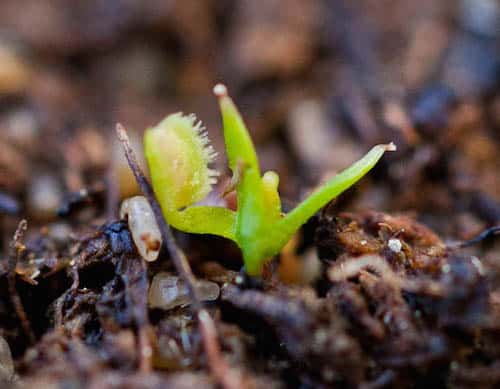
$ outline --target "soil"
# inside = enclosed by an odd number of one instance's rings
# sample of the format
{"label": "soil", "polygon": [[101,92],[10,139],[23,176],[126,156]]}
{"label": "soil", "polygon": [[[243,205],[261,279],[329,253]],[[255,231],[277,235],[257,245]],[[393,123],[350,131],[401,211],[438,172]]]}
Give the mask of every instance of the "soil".
{"label": "soil", "polygon": [[[295,387],[299,388],[357,387],[364,388],[407,387],[494,388],[500,386],[500,190],[500,6],[494,1],[373,0],[300,1],[121,1],[2,0],[0,10],[0,387],[24,388]],[[116,139],[114,127],[118,121],[126,127],[140,159],[142,130],[174,111],[194,112],[206,124],[215,149],[223,151],[220,119],[211,87],[223,80],[241,110],[256,143],[263,170],[277,170],[285,209],[289,210],[320,183],[354,161],[376,143],[394,141],[399,150],[386,156],[368,176],[313,217],[267,268],[260,282],[240,282],[241,254],[232,243],[210,236],[193,236],[176,231],[175,235],[197,278],[219,285],[219,297],[203,303],[215,323],[216,336],[197,325],[196,307],[185,301],[165,310],[147,303],[152,277],[162,272],[179,277],[165,247],[156,262],[145,263],[137,252],[126,221],[117,218],[120,201],[140,192]],[[223,176],[208,200],[234,206],[232,197],[220,198],[229,176],[222,154],[216,163]],[[219,347],[221,359],[212,358]]]}

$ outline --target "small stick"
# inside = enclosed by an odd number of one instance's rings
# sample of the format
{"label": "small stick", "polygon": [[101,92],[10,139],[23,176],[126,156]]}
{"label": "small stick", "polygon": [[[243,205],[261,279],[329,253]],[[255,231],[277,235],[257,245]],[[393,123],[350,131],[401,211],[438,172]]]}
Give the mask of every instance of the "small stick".
{"label": "small stick", "polygon": [[143,325],[139,328],[138,332],[139,344],[139,371],[147,373],[151,372],[153,363],[153,350],[150,337],[151,329],[149,325]]}
{"label": "small stick", "polygon": [[204,308],[198,312],[198,320],[204,346],[207,356],[208,363],[215,377],[222,386],[227,389],[234,388],[243,388],[248,386],[244,381],[242,375],[230,368],[230,367],[223,358],[217,339],[217,335],[216,328],[212,319],[208,312]]}
{"label": "small stick", "polygon": [[[140,260],[136,258],[126,258],[122,257],[120,267],[122,267],[121,276],[125,286],[125,297],[127,306],[133,306],[133,313],[137,327],[139,352],[139,370],[146,373],[152,370],[153,349],[150,336],[150,326],[148,318],[147,305],[147,295],[148,285],[146,261]],[[138,293],[139,287],[141,292],[147,292],[139,295]],[[137,265],[141,268],[138,269],[133,265]]]}
{"label": "small stick", "polygon": [[196,287],[196,281],[188,262],[183,252],[177,245],[175,241],[170,227],[164,219],[160,204],[157,201],[153,190],[142,171],[138,163],[134,153],[130,145],[129,139],[125,129],[121,124],[117,124],[116,130],[119,140],[123,147],[127,161],[134,175],[139,186],[151,205],[154,215],[164,241],[169,252],[175,267],[181,277],[187,286],[192,302],[194,310],[197,312],[201,309],[201,302]]}
{"label": "small stick", "polygon": [[210,315],[202,306],[196,286],[196,280],[185,255],[176,243],[170,228],[163,216],[161,207],[156,198],[153,190],[137,162],[133,151],[130,145],[129,139],[125,129],[121,124],[117,124],[116,128],[117,136],[123,147],[127,161],[134,175],[139,186],[151,205],[154,215],[164,241],[177,271],[187,286],[192,303],[192,308],[198,321],[199,329],[203,339],[204,346],[207,356],[209,366],[215,377],[225,389],[237,389],[247,387],[242,381],[241,376],[234,372],[223,359],[217,339],[216,327]]}
{"label": "small stick", "polygon": [[16,288],[16,268],[20,253],[25,249],[21,242],[27,229],[27,221],[23,219],[20,221],[13,238],[10,244],[9,253],[8,287],[11,300],[15,311],[21,323],[22,328],[32,344],[36,341],[35,336],[19,295]]}
{"label": "small stick", "polygon": [[451,245],[451,248],[463,248],[468,247],[481,242],[482,241],[489,238],[490,237],[496,235],[500,235],[500,225],[498,225],[489,228],[483,231],[475,237],[469,240],[457,243],[453,245]]}

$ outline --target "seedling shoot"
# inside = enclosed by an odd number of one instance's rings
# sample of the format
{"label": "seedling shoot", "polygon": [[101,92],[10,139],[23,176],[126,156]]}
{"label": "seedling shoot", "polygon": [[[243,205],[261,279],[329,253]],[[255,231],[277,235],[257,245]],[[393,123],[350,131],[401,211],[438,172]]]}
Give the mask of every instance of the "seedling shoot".
{"label": "seedling shoot", "polygon": [[216,180],[218,173],[209,166],[217,155],[210,144],[205,130],[193,115],[186,116],[179,113],[170,115],[156,126],[146,130],[144,141],[145,152],[153,187],[167,222],[177,229],[190,233],[218,235],[233,240],[242,251],[246,273],[253,276],[260,275],[264,264],[279,252],[301,226],[320,209],[358,181],[373,168],[385,152],[395,150],[395,144],[376,145],[362,158],[320,187],[288,214],[283,214],[278,190],[279,175],[271,170],[261,174],[256,151],[248,131],[238,110],[222,84],[217,84],[214,89],[221,110],[226,151],[229,166],[233,175],[233,182],[237,195],[237,210],[233,211],[226,208],[196,204],[207,196]]}

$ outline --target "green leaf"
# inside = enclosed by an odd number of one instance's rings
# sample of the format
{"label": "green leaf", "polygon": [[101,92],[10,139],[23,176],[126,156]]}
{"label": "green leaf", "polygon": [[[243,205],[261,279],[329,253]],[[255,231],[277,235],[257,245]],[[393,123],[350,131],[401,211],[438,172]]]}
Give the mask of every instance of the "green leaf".
{"label": "green leaf", "polygon": [[340,173],[314,192],[294,209],[278,222],[275,228],[280,236],[277,237],[276,246],[278,252],[282,247],[302,225],[320,209],[328,203],[357,182],[372,169],[386,151],[395,150],[395,145],[391,143],[387,145],[378,145],[374,147],[362,158]]}
{"label": "green leaf", "polygon": [[244,123],[238,110],[231,99],[227,94],[227,90],[224,85],[219,84],[214,87],[214,92],[218,98],[223,121],[224,135],[226,150],[229,166],[233,173],[243,165],[243,168],[253,168],[260,174],[259,166],[256,152],[248,131]]}
{"label": "green leaf", "polygon": [[213,90],[218,98],[223,122],[224,136],[229,166],[239,181],[236,186],[238,205],[236,227],[236,238],[240,247],[244,247],[246,241],[253,240],[262,233],[262,228],[266,221],[266,209],[257,155],[248,131],[238,110],[231,99],[227,94],[227,88],[219,83]]}
{"label": "green leaf", "polygon": [[236,242],[235,232],[236,218],[236,213],[226,208],[210,206],[192,206],[178,212],[169,214],[167,220],[172,226],[179,230],[190,233],[203,234],[210,234],[224,237]]}

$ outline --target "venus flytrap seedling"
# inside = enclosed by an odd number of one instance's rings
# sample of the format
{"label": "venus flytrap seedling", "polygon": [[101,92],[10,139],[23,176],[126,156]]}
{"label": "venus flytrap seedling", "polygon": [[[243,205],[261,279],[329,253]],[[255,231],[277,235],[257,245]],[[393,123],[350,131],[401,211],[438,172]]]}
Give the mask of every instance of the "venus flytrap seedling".
{"label": "venus flytrap seedling", "polygon": [[283,215],[278,191],[279,177],[273,170],[261,174],[256,152],[248,131],[235,105],[227,93],[226,86],[219,84],[213,90],[218,98],[222,116],[227,159],[233,175],[233,184],[237,194],[237,210],[233,211],[222,207],[195,205],[210,192],[217,173],[208,166],[215,159],[215,153],[209,144],[205,131],[193,116],[184,116],[179,113],[170,115],[156,126],[147,130],[144,139],[146,156],[154,189],[167,221],[175,228],[189,233],[212,234],[233,240],[242,251],[246,271],[250,275],[260,275],[265,262],[277,254],[303,224],[320,209],[363,177],[378,161],[386,151],[395,150],[394,144],[375,146],[361,159],[323,185],[288,214]]}

